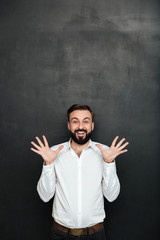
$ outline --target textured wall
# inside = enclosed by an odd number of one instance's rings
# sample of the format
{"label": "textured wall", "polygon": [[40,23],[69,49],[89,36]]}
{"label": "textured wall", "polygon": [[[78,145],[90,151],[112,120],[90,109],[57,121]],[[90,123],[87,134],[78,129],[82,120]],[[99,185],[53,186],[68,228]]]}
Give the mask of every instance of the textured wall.
{"label": "textured wall", "polygon": [[0,130],[1,141],[0,146],[0,160],[1,224],[2,228],[1,232],[3,240],[32,239],[46,240],[52,223],[51,214],[51,203],[45,205],[39,198],[36,191],[36,185],[41,172],[42,159],[30,151],[30,142],[36,136],[46,135],[51,145],[66,141],[69,137],[66,126],[66,110],[72,103],[82,103],[91,105],[96,114],[96,123],[93,139],[109,146],[115,136],[126,137],[130,143],[128,153],[117,159],[117,169],[121,184],[121,193],[118,199],[113,203],[105,202],[107,217],[105,223],[108,240],[143,240],[158,239],[158,221],[159,179],[158,175],[159,159],[159,108],[160,46],[160,6],[157,0],[136,0],[132,1],[122,0],[101,0],[97,1],[89,0],[13,0],[0,0],[0,101],[1,105],[0,110],[1,117]]}

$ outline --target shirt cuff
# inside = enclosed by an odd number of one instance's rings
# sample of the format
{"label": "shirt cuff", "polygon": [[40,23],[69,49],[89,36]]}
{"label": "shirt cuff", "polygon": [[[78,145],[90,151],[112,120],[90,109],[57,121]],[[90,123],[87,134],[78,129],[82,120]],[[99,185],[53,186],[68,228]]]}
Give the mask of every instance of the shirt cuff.
{"label": "shirt cuff", "polygon": [[104,162],[104,174],[107,175],[109,174],[116,173],[116,165],[115,161],[111,163],[108,163]]}
{"label": "shirt cuff", "polygon": [[52,170],[55,164],[54,160],[51,164],[47,165],[46,166],[44,161],[43,165],[43,171],[47,172]]}
{"label": "shirt cuff", "polygon": [[104,161],[104,166],[108,167],[112,167],[115,166],[115,160],[113,162],[109,163],[108,163]]}

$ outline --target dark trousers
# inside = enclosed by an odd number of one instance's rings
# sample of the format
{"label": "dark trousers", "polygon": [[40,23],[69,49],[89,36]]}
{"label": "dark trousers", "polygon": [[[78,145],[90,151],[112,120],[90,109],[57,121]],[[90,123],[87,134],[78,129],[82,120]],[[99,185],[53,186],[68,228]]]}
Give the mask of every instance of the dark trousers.
{"label": "dark trousers", "polygon": [[66,233],[63,232],[53,227],[52,226],[51,233],[51,240],[106,240],[105,233],[104,229],[101,229],[97,231],[93,234],[82,236],[74,236],[70,234]]}

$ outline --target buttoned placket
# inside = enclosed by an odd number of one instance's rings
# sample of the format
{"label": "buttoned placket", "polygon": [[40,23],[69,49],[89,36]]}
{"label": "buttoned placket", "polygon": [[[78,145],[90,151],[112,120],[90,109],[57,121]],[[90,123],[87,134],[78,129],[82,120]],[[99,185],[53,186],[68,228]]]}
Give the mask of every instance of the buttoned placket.
{"label": "buttoned placket", "polygon": [[73,149],[71,149],[72,154],[73,154],[77,161],[78,173],[78,185],[77,189],[78,199],[78,225],[79,229],[81,227],[82,219],[82,168],[83,152],[86,150],[83,150],[79,158],[76,153],[75,153]]}
{"label": "buttoned placket", "polygon": [[78,158],[78,224],[79,228],[81,226],[82,218],[82,188],[81,184],[82,178],[81,180],[82,172],[82,152],[80,158]]}
{"label": "buttoned placket", "polygon": [[86,151],[90,146],[86,146],[88,147],[84,149],[81,153],[80,157],[78,157],[74,150],[71,147],[70,150],[71,152],[74,157],[76,158],[78,167],[78,185],[77,189],[78,193],[77,191],[78,195],[78,219],[77,217],[78,221],[78,227],[81,228],[82,220],[82,164],[84,156],[82,155],[84,155]]}

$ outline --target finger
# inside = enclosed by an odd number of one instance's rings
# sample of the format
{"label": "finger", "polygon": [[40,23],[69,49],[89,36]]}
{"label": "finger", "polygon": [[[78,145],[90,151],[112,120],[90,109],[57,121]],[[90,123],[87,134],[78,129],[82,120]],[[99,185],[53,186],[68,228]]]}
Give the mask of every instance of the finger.
{"label": "finger", "polygon": [[122,151],[119,153],[119,155],[122,154],[129,151],[127,150],[129,149],[126,149]]}
{"label": "finger", "polygon": [[41,155],[39,151],[34,149],[35,148],[31,148],[31,150],[40,155]]}
{"label": "finger", "polygon": [[124,144],[120,147],[119,146],[119,150],[121,150],[125,148],[129,143],[130,142],[127,142]]}
{"label": "finger", "polygon": [[62,144],[56,151],[57,154],[62,150],[64,146]]}
{"label": "finger", "polygon": [[49,147],[49,145],[47,140],[45,136],[43,134],[43,139],[46,147]]}
{"label": "finger", "polygon": [[44,147],[44,145],[38,137],[36,137],[36,139],[41,147]]}
{"label": "finger", "polygon": [[32,141],[31,143],[34,147],[35,145],[35,149],[36,148],[39,150],[42,148],[40,147]]}
{"label": "finger", "polygon": [[103,148],[100,144],[95,144],[100,150],[102,153],[104,149]]}
{"label": "finger", "polygon": [[116,136],[113,141],[111,145],[111,146],[115,146],[117,139],[118,141],[119,136]]}
{"label": "finger", "polygon": [[125,138],[122,138],[120,142],[116,145],[116,147],[120,147],[121,145],[125,140]]}

